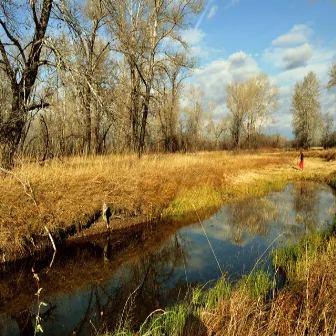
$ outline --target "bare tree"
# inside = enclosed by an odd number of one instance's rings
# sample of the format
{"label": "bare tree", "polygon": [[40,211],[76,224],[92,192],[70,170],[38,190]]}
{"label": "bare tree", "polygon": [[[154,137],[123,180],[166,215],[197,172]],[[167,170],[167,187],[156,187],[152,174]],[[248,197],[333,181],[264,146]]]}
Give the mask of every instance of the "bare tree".
{"label": "bare tree", "polygon": [[[32,0],[26,5],[19,4],[12,0],[0,3],[0,68],[6,75],[10,83],[11,93],[11,109],[5,119],[1,120],[0,129],[0,141],[2,154],[1,161],[2,166],[8,169],[12,168],[14,164],[13,158],[18,147],[27,118],[28,112],[40,106],[44,102],[37,102],[32,99],[33,88],[37,78],[40,67],[49,63],[48,60],[41,57],[46,37],[46,33],[49,23],[50,15],[53,4],[53,0],[48,0],[38,1]],[[22,24],[21,19],[22,12],[25,14],[28,25]],[[19,10],[21,14],[18,15]]]}
{"label": "bare tree", "polygon": [[333,63],[331,67],[330,66],[329,75],[329,79],[328,86],[327,86],[329,89],[336,86],[336,63]]}
{"label": "bare tree", "polygon": [[263,73],[259,75],[251,77],[245,82],[245,98],[247,105],[246,117],[247,147],[256,146],[256,135],[260,129],[271,121],[271,111],[276,109],[278,105],[278,86],[272,86],[267,74]]}
{"label": "bare tree", "polygon": [[335,127],[333,117],[328,111],[326,114],[322,115],[321,140],[321,144],[325,149],[327,148],[331,148],[335,143]]}
{"label": "bare tree", "polygon": [[204,114],[204,110],[202,104],[203,93],[199,87],[195,87],[194,85],[190,85],[190,87],[187,93],[187,96],[190,103],[183,110],[185,122],[184,123],[184,134],[186,150],[190,150],[195,151],[201,148],[203,138]]}
{"label": "bare tree", "polygon": [[234,147],[239,148],[242,144],[242,135],[246,133],[246,143],[249,148],[253,143],[256,144],[255,137],[258,131],[270,121],[271,117],[271,111],[277,108],[278,103],[277,99],[278,93],[278,86],[272,86],[268,77],[267,74],[259,74],[261,75],[251,77],[244,81],[231,83],[226,87],[227,95],[228,93],[227,106],[231,112],[230,127]]}
{"label": "bare tree", "polygon": [[158,94],[157,99],[159,100],[159,104],[154,105],[157,111],[157,116],[159,120],[160,134],[161,139],[158,141],[163,142],[164,150],[168,152],[175,152],[180,148],[178,133],[178,123],[180,116],[179,99],[182,94],[183,84],[183,80],[190,76],[194,63],[192,59],[188,58],[185,52],[177,52],[162,62],[162,76],[156,76],[154,86],[155,90]]}
{"label": "bare tree", "polygon": [[320,82],[315,73],[310,71],[304,78],[302,82],[297,82],[295,86],[294,93],[292,100],[293,126],[295,136],[298,146],[304,148],[308,148],[312,146],[314,140],[316,139],[317,131],[321,121],[320,103],[319,99],[320,95]]}
{"label": "bare tree", "polygon": [[109,14],[110,18],[109,26],[113,36],[117,41],[115,50],[119,52],[124,56],[129,68],[131,88],[130,93],[130,117],[134,146],[140,157],[144,151],[147,121],[149,114],[156,74],[160,73],[165,58],[169,57],[170,51],[167,47],[167,40],[173,41],[182,47],[185,45],[180,36],[181,31],[186,27],[187,21],[191,15],[199,13],[203,6],[203,0],[185,0],[181,1],[169,0],[116,0],[118,1],[105,0],[106,9]]}
{"label": "bare tree", "polygon": [[59,43],[58,52],[66,63],[66,71],[71,73],[72,84],[76,89],[76,94],[81,98],[84,115],[85,140],[84,149],[85,153],[91,153],[95,154],[99,151],[100,111],[103,105],[101,97],[102,85],[106,80],[107,69],[110,69],[107,65],[110,41],[104,41],[101,36],[105,21],[105,16],[101,0],[86,0],[83,4],[79,5],[73,1],[68,1],[67,6],[57,6],[55,13],[58,19],[66,23],[68,30],[64,31],[72,36],[71,39],[63,37],[63,43]]}
{"label": "bare tree", "polygon": [[231,113],[229,121],[230,127],[230,131],[232,138],[234,148],[240,148],[241,144],[241,140],[242,134],[244,130],[244,121],[246,113],[244,94],[243,86],[236,82],[234,82],[227,85],[226,89],[228,97],[227,98],[227,106]]}

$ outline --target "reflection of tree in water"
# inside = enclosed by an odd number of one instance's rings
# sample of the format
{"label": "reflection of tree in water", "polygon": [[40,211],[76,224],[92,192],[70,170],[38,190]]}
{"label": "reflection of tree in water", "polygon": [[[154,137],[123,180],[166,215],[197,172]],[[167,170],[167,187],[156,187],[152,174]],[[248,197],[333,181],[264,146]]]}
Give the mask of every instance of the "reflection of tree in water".
{"label": "reflection of tree in water", "polygon": [[270,201],[264,198],[253,198],[231,205],[227,209],[227,222],[232,231],[230,231],[228,237],[233,243],[241,245],[247,237],[246,238],[247,233],[254,234],[252,235],[258,234],[262,236],[266,236],[273,221],[275,221],[277,217],[277,207]]}
{"label": "reflection of tree in water", "polygon": [[314,231],[318,223],[319,218],[319,214],[320,194],[318,189],[312,184],[302,181],[299,183],[294,185],[293,193],[294,197],[294,201],[293,206],[296,213],[296,224],[301,226],[302,230]]}
{"label": "reflection of tree in water", "polygon": [[[63,254],[59,254],[52,267],[48,272],[49,262],[43,261],[37,268],[43,283],[43,295],[54,297],[52,307],[51,303],[42,311],[43,317],[42,325],[46,332],[53,330],[54,325],[62,324],[63,332],[70,332],[66,328],[68,322],[62,321],[58,315],[63,311],[64,305],[80,298],[80,307],[73,312],[77,325],[73,326],[74,320],[69,322],[76,334],[90,334],[90,330],[94,331],[92,324],[98,329],[103,325],[108,325],[111,330],[117,325],[124,309],[135,326],[139,325],[155,307],[163,306],[163,300],[169,293],[163,293],[162,287],[172,279],[175,269],[182,266],[185,262],[185,241],[182,233],[161,232],[155,230],[149,239],[143,240],[142,232],[130,235],[125,240],[105,238],[91,243],[77,244],[65,250]],[[31,266],[23,264],[21,271],[21,266],[15,267],[0,280],[0,307],[5,318],[12,326],[16,325],[19,329],[21,334],[30,335],[33,326],[35,309],[32,304],[37,287],[31,274]],[[130,300],[126,300],[137,287]],[[81,288],[78,294],[75,293],[76,288]],[[62,295],[57,298],[58,293]]]}
{"label": "reflection of tree in water", "polygon": [[126,322],[131,320],[132,324],[131,327],[136,329],[154,309],[163,308],[166,297],[169,293],[163,294],[162,289],[172,278],[175,272],[176,268],[183,267],[185,260],[184,249],[181,245],[181,239],[176,235],[171,238],[159,252],[150,254],[133,265],[128,266],[120,276],[117,286],[111,291],[108,285],[100,286],[100,290],[103,295],[108,297],[108,301],[103,309],[105,318],[104,324],[107,324],[109,330],[115,329],[120,322],[121,317]]}
{"label": "reflection of tree in water", "polygon": [[[25,336],[31,336],[35,335],[35,320],[36,316],[33,312],[31,308],[27,308],[23,310],[18,310],[16,313],[11,315],[11,319],[16,321],[18,327],[20,332],[20,335]],[[52,305],[48,305],[50,306],[42,313],[40,313],[40,317],[42,320],[46,320],[50,319],[52,315],[54,310],[56,307]]]}

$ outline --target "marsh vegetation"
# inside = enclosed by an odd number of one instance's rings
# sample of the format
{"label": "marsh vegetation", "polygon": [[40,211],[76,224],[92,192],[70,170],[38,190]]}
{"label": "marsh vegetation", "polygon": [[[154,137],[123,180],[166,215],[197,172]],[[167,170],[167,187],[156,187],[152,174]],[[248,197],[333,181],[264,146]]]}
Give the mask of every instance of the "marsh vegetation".
{"label": "marsh vegetation", "polygon": [[[219,321],[212,323],[210,317],[227,302],[240,299],[239,304],[252,304],[253,310],[255,299],[262,305],[266,293],[269,299],[287,280],[293,281],[293,276],[286,273],[293,270],[284,248],[271,253],[275,249],[299,243],[302,236],[308,232],[314,235],[329,228],[336,209],[335,199],[331,189],[327,186],[306,181],[302,181],[282,187],[280,192],[273,192],[264,197],[253,197],[227,204],[214,214],[200,223],[192,217],[168,222],[130,228],[121,232],[86,237],[80,241],[70,241],[59,251],[51,268],[49,264],[51,257],[37,261],[32,259],[2,266],[1,297],[3,304],[1,308],[2,327],[9,334],[30,329],[36,309],[33,305],[35,286],[31,271],[32,266],[40,275],[43,299],[49,305],[41,310],[42,324],[45,332],[61,335],[73,331],[79,334],[110,330],[117,334],[137,332],[141,334],[184,334],[195,330],[222,332]],[[320,251],[326,236],[320,236],[314,251]],[[279,276],[278,265],[285,272]],[[237,313],[238,307],[232,306],[231,311]],[[302,261],[301,257],[294,262]],[[275,261],[272,268],[272,257]]]}

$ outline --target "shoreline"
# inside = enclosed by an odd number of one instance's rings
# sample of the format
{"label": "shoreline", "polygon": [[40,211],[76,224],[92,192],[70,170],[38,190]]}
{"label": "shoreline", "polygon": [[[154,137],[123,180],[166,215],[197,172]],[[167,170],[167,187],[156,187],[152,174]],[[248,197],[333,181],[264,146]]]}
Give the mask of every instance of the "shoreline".
{"label": "shoreline", "polygon": [[[299,180],[308,180],[330,184],[334,178],[333,173],[336,169],[336,162],[326,161],[325,157],[331,154],[329,150],[317,153],[322,158],[307,156],[306,172],[297,172],[292,164],[296,153],[277,153],[243,154],[238,157],[233,153],[222,152],[216,153],[201,153],[194,155],[173,154],[166,157],[149,156],[144,160],[135,160],[131,157],[113,159],[119,164],[120,175],[133,175],[133,186],[137,184],[136,197],[131,198],[127,193],[132,185],[125,180],[126,190],[118,196],[118,203],[113,203],[108,191],[100,195],[91,191],[93,200],[89,206],[92,210],[83,211],[81,201],[85,196],[85,191],[93,187],[94,183],[86,183],[86,190],[76,189],[77,179],[68,180],[70,185],[64,184],[62,191],[65,195],[55,202],[52,196],[61,192],[55,188],[50,191],[49,185],[65,179],[59,179],[57,174],[61,168],[64,172],[66,167],[53,167],[41,168],[34,177],[34,170],[23,168],[12,173],[26,175],[31,187],[35,203],[27,196],[15,177],[5,178],[0,181],[0,186],[13,185],[11,198],[18,202],[4,204],[5,197],[2,197],[2,208],[12,208],[23,225],[16,229],[12,218],[0,215],[0,237],[6,239],[0,239],[0,263],[23,259],[38,253],[43,253],[52,247],[48,236],[39,222],[43,222],[49,229],[57,245],[61,246],[67,240],[79,240],[83,237],[108,232],[101,218],[101,211],[96,205],[102,198],[114,207],[114,214],[120,218],[111,220],[111,230],[123,232],[126,228],[143,226],[154,222],[181,221],[187,217],[197,221],[197,213],[210,215],[224,205],[244,198],[259,196],[281,189],[287,182]],[[84,168],[77,173],[78,177],[90,176],[94,180],[99,179],[107,168],[109,162],[96,159],[100,169],[99,173]],[[70,203],[71,208],[63,211],[64,201],[67,191],[71,191],[71,183],[79,193]],[[149,179],[144,179],[143,171],[139,171],[139,164],[143,170],[146,164],[153,166],[148,169],[154,174],[160,168],[159,177],[154,176],[154,183]],[[49,213],[47,205],[56,210],[60,216]],[[175,158],[174,168],[165,167]],[[30,225],[26,226],[25,217],[30,217]],[[71,224],[66,224],[68,217],[72,217]],[[72,164],[81,158],[73,158]],[[177,175],[182,169],[185,175]],[[41,180],[42,172],[45,176]],[[316,152],[311,153],[316,156]]]}

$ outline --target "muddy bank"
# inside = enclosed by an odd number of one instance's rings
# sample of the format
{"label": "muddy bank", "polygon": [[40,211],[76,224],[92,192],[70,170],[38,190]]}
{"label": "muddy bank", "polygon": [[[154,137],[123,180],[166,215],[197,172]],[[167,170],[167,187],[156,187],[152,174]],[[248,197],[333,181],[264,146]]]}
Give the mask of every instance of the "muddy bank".
{"label": "muddy bank", "polygon": [[[79,240],[84,238],[82,237],[91,236],[94,240],[96,235],[121,234],[127,231],[127,228],[133,230],[139,227],[144,227],[149,223],[144,215],[134,216],[126,216],[122,218],[111,219],[111,230],[107,229],[105,224],[102,219],[102,210],[97,210],[91,215],[86,215],[84,220],[75,224],[70,225],[65,228],[55,229],[50,233],[56,246],[57,250],[62,249],[68,240]],[[0,250],[0,264],[4,264],[32,257],[40,259],[54,251],[52,243],[46,231],[44,234],[31,234],[27,236],[23,236],[19,238],[20,242],[19,244],[9,243],[5,244]]]}
{"label": "muddy bank", "polygon": [[54,255],[51,248],[39,252],[32,256],[11,262],[1,263],[0,268],[0,314],[5,314],[16,320],[20,320],[23,314],[31,304],[36,292],[36,282],[33,276],[32,267],[39,275],[43,289],[43,296],[55,296],[73,292],[92,284],[102,285],[117,272],[121,265],[131,261],[135,263],[149,254],[157,252],[168,239],[184,226],[190,224],[193,218],[178,223],[175,221],[155,223],[134,223],[130,226],[125,226],[115,230],[98,233],[99,228],[91,228],[90,234],[84,231],[65,240],[59,247],[58,252]]}
{"label": "muddy bank", "polygon": [[[194,222],[200,219],[204,219],[216,211],[219,207],[211,207],[206,209],[202,209],[196,214],[194,210],[184,214],[184,216],[175,218],[169,217],[163,218],[162,216],[150,218],[146,215],[129,213],[125,210],[114,212],[117,218],[112,218],[110,222],[110,229],[107,229],[106,224],[102,217],[102,210],[97,210],[91,215],[86,215],[86,220],[51,232],[52,237],[58,253],[72,246],[109,239],[112,241],[128,240],[130,235],[141,235],[159,228],[164,231],[171,232],[172,229],[177,229]],[[54,253],[53,245],[46,232],[42,235],[33,234],[22,237],[19,245],[12,245],[8,244],[0,248],[0,265],[7,265],[21,260],[24,264],[26,259],[41,260],[48,258]]]}

